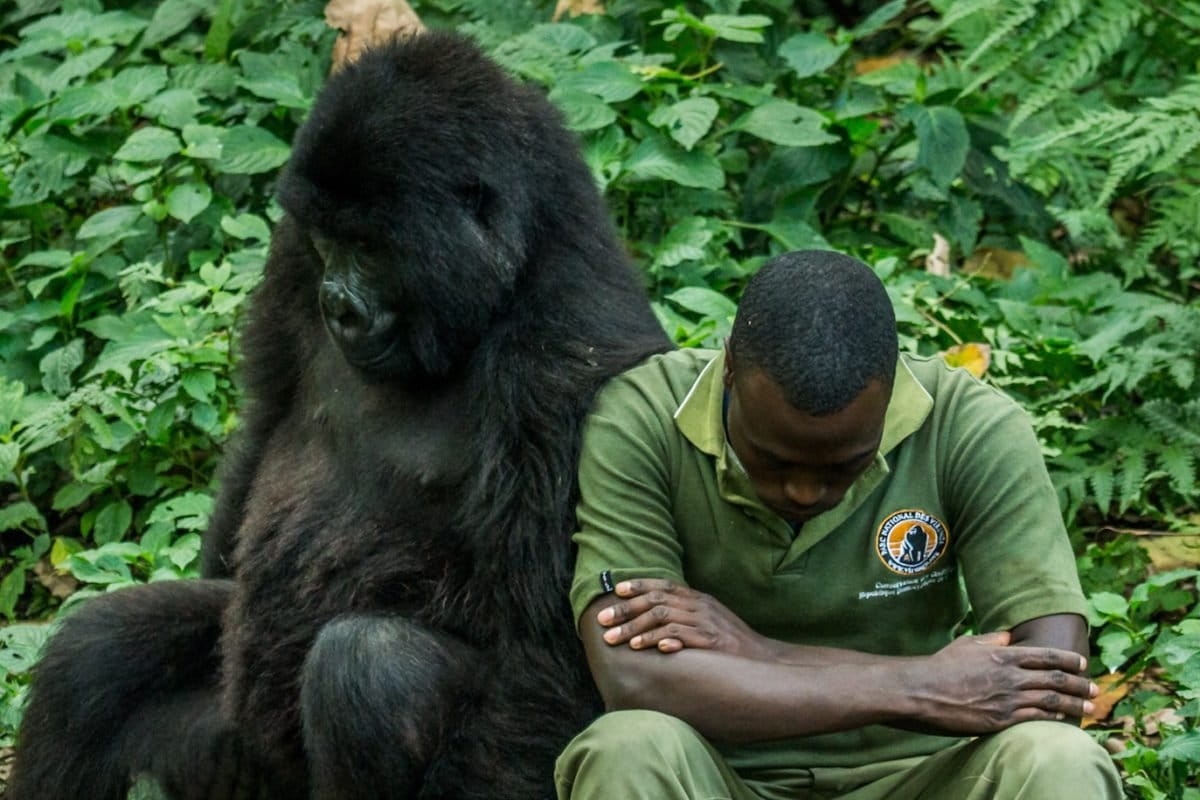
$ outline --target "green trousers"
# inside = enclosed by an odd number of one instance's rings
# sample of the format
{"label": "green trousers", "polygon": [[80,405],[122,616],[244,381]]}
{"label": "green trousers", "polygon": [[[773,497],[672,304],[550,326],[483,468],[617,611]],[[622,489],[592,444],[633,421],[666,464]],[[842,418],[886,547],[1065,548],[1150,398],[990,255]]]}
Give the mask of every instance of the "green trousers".
{"label": "green trousers", "polygon": [[1062,800],[1120,800],[1123,796],[1118,775],[1107,753],[1078,728],[1055,722],[1026,722],[995,734],[961,742],[931,755],[851,768],[824,768],[781,770],[771,775],[739,776],[695,729],[675,717],[652,711],[620,711],[603,715],[570,743],[558,760],[555,776],[559,800],[836,800]]}

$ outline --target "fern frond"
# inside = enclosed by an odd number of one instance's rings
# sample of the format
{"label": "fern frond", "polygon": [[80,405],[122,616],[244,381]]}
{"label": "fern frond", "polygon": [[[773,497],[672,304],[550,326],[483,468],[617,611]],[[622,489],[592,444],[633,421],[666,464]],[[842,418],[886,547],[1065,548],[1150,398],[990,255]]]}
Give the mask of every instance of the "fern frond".
{"label": "fern frond", "polygon": [[1031,19],[1038,13],[1041,0],[1017,0],[1006,4],[1006,9],[989,33],[964,60],[962,66],[965,70],[970,67],[978,60],[986,55],[999,43],[1005,40],[1013,34],[1016,29]]}
{"label": "fern frond", "polygon": [[927,35],[929,39],[935,38],[947,29],[959,22],[978,13],[991,10],[1005,0],[953,0],[947,4],[947,9],[938,22],[931,29]]}
{"label": "fern frond", "polygon": [[1200,244],[1196,238],[1196,232],[1200,230],[1200,188],[1192,186],[1184,189],[1173,189],[1161,192],[1154,198],[1150,209],[1152,221],[1142,229],[1135,250],[1125,264],[1127,282],[1154,269],[1152,261],[1159,250],[1163,249],[1172,254],[1183,264],[1200,260]]}
{"label": "fern frond", "polygon": [[[1164,436],[1168,441],[1193,447],[1200,448],[1200,435],[1196,424],[1200,419],[1200,403],[1193,401],[1185,407],[1164,399],[1149,400],[1139,409],[1139,413],[1151,428]],[[1188,409],[1196,406],[1189,413]]]}
{"label": "fern frond", "polygon": [[981,63],[979,74],[961,91],[960,96],[964,96],[974,91],[1000,74],[1072,25],[1083,12],[1084,5],[1083,0],[1052,0],[1049,7],[1039,10],[1037,23],[1028,34],[1016,38],[1015,42],[1007,43],[996,51],[997,55]]}
{"label": "fern frond", "polygon": [[1084,78],[1094,73],[1098,67],[1117,51],[1125,38],[1134,29],[1146,10],[1143,3],[1124,0],[1100,0],[1089,5],[1087,13],[1079,17],[1066,33],[1071,40],[1064,55],[1050,60],[1040,72],[1042,79],[1036,83],[1030,95],[1021,102],[1010,125],[1013,130],[1032,115],[1048,105],[1060,95],[1072,89]]}
{"label": "fern frond", "polygon": [[1118,509],[1120,513],[1124,512],[1140,498],[1142,484],[1149,471],[1145,451],[1135,449],[1126,451],[1123,455],[1120,479],[1120,490],[1118,502]]}
{"label": "fern frond", "polygon": [[1111,506],[1114,493],[1115,478],[1110,467],[1103,466],[1090,473],[1088,481],[1092,490],[1092,495],[1098,507],[1102,513],[1106,513]]}
{"label": "fern frond", "polygon": [[1169,476],[1172,489],[1182,496],[1189,498],[1198,494],[1196,460],[1194,452],[1179,446],[1172,446],[1162,451],[1159,456],[1159,465]]}

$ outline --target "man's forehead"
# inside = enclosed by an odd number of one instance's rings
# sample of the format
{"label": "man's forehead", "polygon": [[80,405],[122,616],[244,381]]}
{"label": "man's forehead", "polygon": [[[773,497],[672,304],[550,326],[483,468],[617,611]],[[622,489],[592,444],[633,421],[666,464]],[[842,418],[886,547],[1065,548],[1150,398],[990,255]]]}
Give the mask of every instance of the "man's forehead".
{"label": "man's forehead", "polygon": [[873,381],[843,409],[832,413],[816,416],[794,407],[787,400],[781,387],[762,370],[751,369],[733,376],[732,387],[737,395],[742,424],[755,446],[779,455],[799,455],[801,451],[807,460],[818,455],[828,455],[827,463],[836,463],[877,447],[883,427],[891,388],[878,381]]}

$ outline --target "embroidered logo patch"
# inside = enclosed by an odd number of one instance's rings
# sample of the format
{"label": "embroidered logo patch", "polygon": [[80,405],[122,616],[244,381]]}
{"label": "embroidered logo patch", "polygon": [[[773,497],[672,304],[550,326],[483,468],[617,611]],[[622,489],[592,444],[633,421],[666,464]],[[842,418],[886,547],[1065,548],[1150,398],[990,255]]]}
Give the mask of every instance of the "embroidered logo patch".
{"label": "embroidered logo patch", "polygon": [[907,509],[893,513],[884,520],[877,531],[875,545],[877,554],[889,570],[902,575],[917,575],[930,569],[946,551],[949,536],[945,524],[937,518],[921,510]]}

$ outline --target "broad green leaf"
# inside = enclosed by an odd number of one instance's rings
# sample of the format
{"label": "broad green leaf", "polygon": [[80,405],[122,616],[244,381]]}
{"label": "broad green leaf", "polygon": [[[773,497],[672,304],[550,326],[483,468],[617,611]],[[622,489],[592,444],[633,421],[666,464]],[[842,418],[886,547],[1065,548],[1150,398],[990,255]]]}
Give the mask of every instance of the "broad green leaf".
{"label": "broad green leaf", "polygon": [[906,108],[906,115],[913,120],[919,145],[916,165],[926,169],[935,184],[945,189],[963,170],[970,145],[970,139],[963,116],[954,108],[947,106],[926,107],[914,104]]}
{"label": "broad green leaf", "polygon": [[210,4],[201,0],[161,0],[142,37],[141,43],[143,47],[149,47],[171,38],[185,29],[206,11]]}
{"label": "broad green leaf", "polygon": [[1114,631],[1107,631],[1097,638],[1097,644],[1100,648],[1100,659],[1102,664],[1111,671],[1120,667],[1128,658],[1134,643],[1131,635],[1124,631],[1116,630]]}
{"label": "broad green leaf", "polygon": [[722,319],[732,319],[736,312],[736,305],[732,300],[713,290],[705,287],[685,287],[666,295],[666,299],[688,310],[707,318]]}
{"label": "broad green leaf", "polygon": [[121,540],[129,529],[132,522],[132,507],[126,500],[117,500],[106,505],[97,513],[92,531],[92,538],[96,543],[101,545]]}
{"label": "broad green leaf", "polygon": [[109,46],[85,50],[78,55],[68,58],[51,73],[47,81],[50,87],[60,91],[68,85],[71,81],[81,77],[86,77],[105,63],[116,52],[116,48]]}
{"label": "broad green leaf", "polygon": [[211,371],[199,369],[201,370],[190,370],[181,377],[181,385],[187,394],[198,401],[206,401],[212,396],[216,389],[216,377]]}
{"label": "broad green leaf", "polygon": [[1123,596],[1110,592],[1098,592],[1090,596],[1088,600],[1091,607],[1104,616],[1118,618],[1125,618],[1128,614],[1128,602]]}
{"label": "broad green leaf", "polygon": [[169,189],[166,196],[166,208],[169,215],[185,223],[189,222],[209,206],[212,199],[212,189],[205,183],[187,183],[174,186]]}
{"label": "broad green leaf", "polygon": [[82,339],[76,338],[66,345],[49,352],[39,361],[39,368],[42,374],[42,385],[48,391],[60,396],[66,395],[72,388],[71,373],[84,363],[84,343]]}
{"label": "broad green leaf", "polygon": [[674,104],[656,107],[647,120],[652,124],[665,130],[688,151],[709,131],[719,111],[719,104],[710,97],[692,97]]}
{"label": "broad green leaf", "polygon": [[108,315],[83,322],[79,325],[100,338],[108,339],[97,360],[84,377],[89,377],[111,371],[130,379],[132,375],[132,364],[142,361],[175,345],[176,340],[168,334],[145,312],[137,312],[120,317]]}
{"label": "broad green leaf", "polygon": [[36,529],[44,531],[46,527],[45,519],[37,508],[30,502],[22,500],[0,508],[0,532],[18,529],[28,523],[33,523]]}
{"label": "broad green leaf", "polygon": [[1191,730],[1186,732],[1170,736],[1165,739],[1157,751],[1160,758],[1170,761],[1181,761],[1191,763],[1200,763],[1200,730]]}
{"label": "broad green leaf", "polygon": [[642,79],[622,63],[615,61],[604,61],[590,64],[577,72],[566,75],[556,84],[556,88],[581,91],[601,98],[610,103],[628,100],[642,90]]}
{"label": "broad green leaf", "polygon": [[8,477],[12,475],[18,463],[21,452],[20,445],[16,442],[0,442],[0,482],[5,481]]}
{"label": "broad green leaf", "polygon": [[25,569],[14,569],[0,581],[0,613],[10,620],[15,619],[15,607],[25,589]]}
{"label": "broad green leaf", "polygon": [[217,409],[207,402],[201,402],[193,405],[190,411],[190,418],[193,424],[199,429],[208,433],[215,433],[219,423],[219,415]]}
{"label": "broad green leaf", "polygon": [[181,529],[194,530],[203,530],[213,509],[213,500],[211,496],[197,492],[188,492],[158,503],[154,508],[147,521],[148,524],[161,523],[170,523]]}
{"label": "broad green leaf", "polygon": [[655,267],[666,268],[673,267],[684,261],[692,260],[697,261],[706,257],[705,248],[713,237],[714,233],[708,219],[698,216],[691,216],[672,226],[655,249],[654,262]]}
{"label": "broad green leaf", "polygon": [[89,217],[80,227],[76,235],[81,239],[93,238],[107,236],[130,230],[134,223],[142,217],[142,212],[139,206],[114,206],[98,212]]}
{"label": "broad green leaf", "polygon": [[71,481],[60,488],[54,495],[50,506],[58,512],[75,508],[81,504],[89,497],[97,491],[100,487],[94,484],[87,484],[77,481]]}
{"label": "broad green leaf", "polygon": [[301,89],[298,76],[288,61],[277,56],[247,51],[239,54],[238,59],[243,69],[244,76],[238,80],[238,84],[256,95],[276,102],[282,106],[305,110],[311,106],[312,98]]}
{"label": "broad green leaf", "polygon": [[835,250],[822,235],[805,222],[798,220],[777,219],[762,227],[764,231],[782,245],[784,249],[789,251],[806,249],[829,250]]}
{"label": "broad green leaf", "polygon": [[183,570],[194,564],[200,555],[202,540],[200,534],[190,533],[182,536],[171,545],[160,552],[164,556],[177,568]]}
{"label": "broad green leaf", "polygon": [[703,17],[703,23],[714,31],[717,38],[738,42],[749,43],[762,43],[764,39],[760,29],[768,27],[772,24],[771,18],[763,15],[734,15],[713,14]]}
{"label": "broad green leaf", "polygon": [[181,144],[178,137],[172,132],[166,129],[157,127],[144,127],[132,133],[113,156],[118,159],[139,162],[151,162],[160,161],[180,152]]}
{"label": "broad green leaf", "polygon": [[104,585],[131,581],[132,577],[128,564],[116,555],[106,554],[98,556],[94,560],[89,560],[90,553],[86,551],[72,556],[66,561],[66,566],[73,576],[82,582]]}
{"label": "broad green leaf", "polygon": [[587,92],[557,87],[550,93],[549,98],[562,112],[566,119],[567,128],[578,131],[593,130],[610,126],[617,118],[617,113],[602,99]]}
{"label": "broad green leaf", "polygon": [[183,127],[182,134],[185,145],[183,153],[190,158],[205,159],[216,159],[221,156],[223,149],[222,139],[226,129],[215,126],[198,124],[190,124]]}
{"label": "broad green leaf", "polygon": [[778,53],[799,78],[803,78],[821,73],[837,62],[848,48],[848,44],[835,44],[823,33],[811,32],[794,35],[780,45]]}
{"label": "broad green leaf", "polygon": [[287,160],[290,150],[289,146],[265,129],[256,126],[240,125],[228,130],[222,138],[222,149],[215,165],[218,170],[234,174],[255,174],[274,170]]}
{"label": "broad green leaf", "polygon": [[732,129],[745,131],[765,140],[778,144],[795,147],[810,147],[837,142],[838,138],[822,130],[827,121],[820,113],[784,100],[774,99],[757,107],[734,123]]}
{"label": "broad green leaf", "polygon": [[165,66],[146,66],[144,67],[127,67],[113,77],[108,83],[106,88],[116,100],[118,108],[128,108],[148,101],[166,88],[168,81],[168,74]]}
{"label": "broad green leaf", "polygon": [[636,179],[666,179],[682,185],[698,188],[719,189],[724,185],[725,175],[718,161],[711,156],[700,151],[681,151],[664,138],[655,136],[642,141],[625,162],[625,170]]}
{"label": "broad green leaf", "polygon": [[270,232],[267,223],[259,216],[247,213],[243,213],[235,217],[226,216],[222,218],[220,223],[222,231],[235,238],[245,240],[256,240],[266,242],[270,237]]}
{"label": "broad green leaf", "polygon": [[157,95],[142,106],[142,112],[147,116],[155,119],[164,125],[173,128],[180,129],[194,122],[204,108],[194,90],[174,88]]}
{"label": "broad green leaf", "polygon": [[905,8],[907,0],[892,0],[876,8],[870,15],[860,22],[852,32],[854,38],[863,38],[874,33],[900,14]]}

